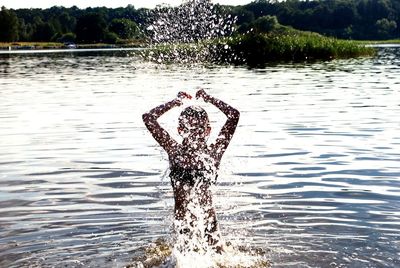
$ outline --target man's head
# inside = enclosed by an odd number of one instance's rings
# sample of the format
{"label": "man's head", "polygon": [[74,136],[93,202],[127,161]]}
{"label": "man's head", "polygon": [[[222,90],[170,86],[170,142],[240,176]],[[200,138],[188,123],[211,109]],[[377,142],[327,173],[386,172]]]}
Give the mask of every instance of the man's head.
{"label": "man's head", "polygon": [[210,133],[211,129],[209,122],[208,116],[205,110],[198,106],[189,106],[183,110],[179,117],[179,122],[178,131],[180,135],[184,138],[199,139],[207,139]]}

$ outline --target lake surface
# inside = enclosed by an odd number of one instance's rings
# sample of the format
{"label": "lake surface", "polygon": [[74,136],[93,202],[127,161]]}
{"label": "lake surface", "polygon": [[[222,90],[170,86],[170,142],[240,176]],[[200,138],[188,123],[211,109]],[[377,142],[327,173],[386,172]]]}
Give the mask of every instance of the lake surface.
{"label": "lake surface", "polygon": [[[380,47],[376,57],[307,64],[274,64],[261,69],[248,69],[244,67],[160,65],[142,62],[130,52],[112,52],[0,55],[0,267],[122,267],[145,247],[158,238],[169,239],[173,204],[171,187],[167,176],[168,166],[167,158],[147,132],[141,120],[142,113],[163,102],[171,100],[180,89],[193,94],[199,87],[238,108],[242,114],[236,134],[222,161],[218,184],[215,188],[215,199],[222,232],[226,239],[241,244],[264,248],[274,267],[400,267],[400,48]],[[225,120],[222,114],[207,104],[206,108],[212,121],[212,141]],[[178,107],[163,117],[162,123],[176,139]]]}

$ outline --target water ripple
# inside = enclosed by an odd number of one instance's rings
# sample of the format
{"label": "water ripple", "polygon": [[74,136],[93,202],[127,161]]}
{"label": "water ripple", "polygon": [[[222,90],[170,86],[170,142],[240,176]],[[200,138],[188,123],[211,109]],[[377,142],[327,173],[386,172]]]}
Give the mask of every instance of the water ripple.
{"label": "water ripple", "polygon": [[[234,138],[222,162],[214,197],[223,235],[230,241],[257,246],[266,250],[275,267],[400,267],[400,175],[398,163],[400,159],[398,85],[400,49],[383,47],[379,49],[377,57],[305,64],[274,64],[261,69],[249,70],[241,67],[163,66],[140,62],[125,52],[77,54],[0,55],[0,258],[0,267],[122,267],[143,247],[160,237],[170,238],[173,206],[172,190],[167,177],[167,156],[161,152],[141,123],[141,114],[155,105],[171,98],[181,89],[194,90],[200,86],[231,103],[241,111],[241,120]],[[179,138],[176,130],[178,109],[162,118],[162,123],[174,137]],[[224,116],[207,105],[213,130],[218,130],[224,121]],[[212,131],[211,140],[216,138],[218,131]]]}

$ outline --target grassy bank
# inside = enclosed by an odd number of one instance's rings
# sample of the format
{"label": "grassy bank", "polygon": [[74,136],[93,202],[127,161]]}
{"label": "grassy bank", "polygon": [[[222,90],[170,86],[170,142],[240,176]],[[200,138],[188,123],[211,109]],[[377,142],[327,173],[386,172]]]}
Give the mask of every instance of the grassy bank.
{"label": "grassy bank", "polygon": [[63,48],[64,44],[63,43],[51,42],[0,42],[0,49],[10,49],[8,48],[15,49],[52,49]]}
{"label": "grassy bank", "polygon": [[303,32],[282,26],[268,33],[251,33],[228,38],[211,40],[199,42],[195,44],[167,44],[155,46],[151,50],[147,51],[145,56],[152,60],[160,62],[192,62],[197,61],[236,64],[245,64],[251,66],[256,66],[265,64],[269,62],[289,62],[310,61],[340,59],[374,55],[375,51],[374,49],[358,42],[338,39],[326,37],[312,32]]}
{"label": "grassy bank", "polygon": [[[319,35],[319,34],[303,32],[300,33],[296,32],[295,33],[281,34],[274,33],[264,34],[249,34],[228,40],[226,43],[234,55],[240,55],[233,58],[228,55],[223,60],[234,63],[238,63],[237,59],[243,61],[249,65],[256,65],[274,61],[305,61],[328,60],[344,58],[351,58],[363,56],[369,56],[374,54],[374,49],[365,46],[352,41],[340,40]],[[216,46],[221,48],[222,44]]]}
{"label": "grassy bank", "polygon": [[393,39],[389,40],[361,40],[354,41],[360,44],[367,45],[378,45],[393,44],[397,45],[400,44],[400,39]]}

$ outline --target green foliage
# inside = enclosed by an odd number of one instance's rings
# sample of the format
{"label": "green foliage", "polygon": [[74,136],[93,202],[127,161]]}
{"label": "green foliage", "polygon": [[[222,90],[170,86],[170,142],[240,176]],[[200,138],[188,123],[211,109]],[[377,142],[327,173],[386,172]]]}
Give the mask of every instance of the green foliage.
{"label": "green foliage", "polygon": [[237,7],[232,11],[232,15],[237,18],[237,23],[240,25],[247,23],[247,24],[253,22],[255,19],[254,13],[241,7]]}
{"label": "green foliage", "polygon": [[[231,13],[238,16],[238,28],[240,32],[247,32],[252,26],[258,18],[269,15],[277,17],[279,22],[285,25],[289,25],[297,29],[317,32],[322,34],[340,38],[365,39],[398,38],[400,34],[396,26],[400,24],[400,1],[396,0],[335,0],[327,1],[311,0],[307,1],[297,0],[276,1],[258,0],[249,4],[233,8]],[[246,17],[254,16],[254,20],[250,21],[241,19],[240,14],[246,14]],[[384,19],[388,21],[381,21]]]}
{"label": "green foliage", "polygon": [[100,13],[88,13],[78,18],[76,28],[76,36],[77,42],[84,43],[90,43],[103,42],[105,38],[106,32],[106,22],[103,15]]}
{"label": "green foliage", "polygon": [[2,7],[0,13],[0,41],[6,42],[10,42],[17,41],[18,39],[18,29],[19,25],[18,23],[18,19],[16,15],[13,11],[8,10],[4,7]]}
{"label": "green foliage", "polygon": [[274,33],[268,34],[247,34],[227,42],[232,51],[236,54],[240,55],[247,64],[251,66],[262,64],[272,61],[298,61],[329,60],[339,58],[348,58],[374,54],[372,49],[351,41],[340,40],[333,38],[325,37],[317,34],[304,32],[290,32],[287,34],[278,34]]}
{"label": "green foliage", "polygon": [[123,18],[121,19],[113,19],[110,24],[109,27],[109,31],[114,33],[121,39],[132,39],[137,37],[140,35],[140,31],[138,25],[130,19]]}
{"label": "green foliage", "polygon": [[106,32],[104,36],[104,42],[106,43],[113,44],[117,43],[118,39],[118,35],[113,32]]}
{"label": "green foliage", "polygon": [[71,16],[70,14],[65,11],[58,17],[58,20],[60,24],[61,29],[61,33],[65,33],[72,32],[75,30],[76,24],[76,18]]}
{"label": "green foliage", "polygon": [[[246,5],[240,6],[227,6],[215,5],[213,10],[219,14],[231,14],[237,18],[236,27],[239,33],[246,33],[252,29],[256,32],[265,33],[274,30],[274,21],[270,19],[276,17],[280,23],[300,30],[317,32],[324,35],[340,38],[355,39],[391,39],[400,38],[400,0],[286,0],[282,1],[270,0],[256,0]],[[106,36],[111,37],[107,32],[114,32],[118,37],[117,42],[125,42],[131,39],[141,38],[145,28],[151,17],[152,12],[146,9],[136,9],[131,4],[124,8],[107,8],[103,7],[80,9],[75,6],[68,8],[57,6],[46,9],[26,9],[8,10],[3,7],[0,12],[0,41],[49,41],[62,38],[64,34],[75,33],[77,42],[91,43],[105,41]]]}
{"label": "green foliage", "polygon": [[375,24],[376,32],[377,32],[377,36],[382,39],[387,39],[391,37],[396,30],[397,28],[397,24],[395,21],[386,19],[387,18],[382,18],[384,19],[377,20]]}
{"label": "green foliage", "polygon": [[41,21],[38,21],[38,22],[34,24],[32,37],[32,41],[40,41],[42,42],[52,40],[53,37],[56,33],[56,31],[53,25],[50,23],[49,22],[45,23]]}
{"label": "green foliage", "polygon": [[26,41],[31,39],[32,33],[33,32],[32,25],[30,24],[26,24],[24,19],[19,18],[18,29],[18,36],[19,36],[18,40],[21,41]]}
{"label": "green foliage", "polygon": [[254,21],[251,25],[251,28],[252,26],[254,32],[261,33],[265,33],[270,32],[276,28],[277,28],[279,24],[276,16],[274,16],[266,15],[268,16],[264,16],[260,17]]}

